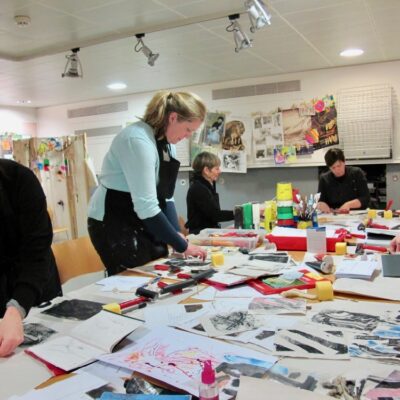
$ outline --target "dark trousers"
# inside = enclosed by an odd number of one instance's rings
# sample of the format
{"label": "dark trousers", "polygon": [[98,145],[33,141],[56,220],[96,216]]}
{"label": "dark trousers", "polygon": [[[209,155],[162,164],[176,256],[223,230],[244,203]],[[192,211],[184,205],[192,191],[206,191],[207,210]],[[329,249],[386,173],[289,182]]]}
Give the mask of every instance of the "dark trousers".
{"label": "dark trousers", "polygon": [[90,218],[88,220],[88,229],[89,235],[94,246],[106,268],[109,276],[114,275],[128,268],[132,268],[143,265],[150,261],[166,256],[168,253],[168,249],[166,245],[155,241],[153,237],[145,231],[143,227],[133,224],[128,218],[122,219],[118,218],[105,221],[100,221]]}

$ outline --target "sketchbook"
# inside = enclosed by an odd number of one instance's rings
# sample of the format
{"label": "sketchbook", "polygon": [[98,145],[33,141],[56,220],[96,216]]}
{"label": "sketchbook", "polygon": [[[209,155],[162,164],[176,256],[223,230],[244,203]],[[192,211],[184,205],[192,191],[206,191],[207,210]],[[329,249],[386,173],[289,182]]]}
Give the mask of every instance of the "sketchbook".
{"label": "sketchbook", "polygon": [[112,352],[115,345],[137,328],[142,325],[141,321],[121,315],[112,313],[106,311],[102,311],[93,317],[81,323],[69,332],[69,336],[60,336],[50,341],[31,347],[27,351],[28,354],[32,353],[37,358],[41,359],[43,362],[51,364],[66,371],[70,371],[94,361],[99,355]]}

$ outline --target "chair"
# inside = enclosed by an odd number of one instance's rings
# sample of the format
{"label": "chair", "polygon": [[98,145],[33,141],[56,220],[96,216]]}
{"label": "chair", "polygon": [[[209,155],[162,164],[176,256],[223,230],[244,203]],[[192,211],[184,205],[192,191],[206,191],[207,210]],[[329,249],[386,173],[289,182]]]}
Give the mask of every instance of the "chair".
{"label": "chair", "polygon": [[52,224],[53,230],[53,234],[54,236],[60,233],[65,233],[66,235],[67,240],[69,240],[69,229],[66,227],[55,227],[54,213],[52,209],[48,207],[47,210]]}
{"label": "chair", "polygon": [[178,219],[178,221],[181,233],[185,236],[187,236],[189,234],[189,230],[185,227],[185,221],[183,217],[181,216],[179,216]]}
{"label": "chair", "polygon": [[92,283],[104,277],[105,267],[91,242],[90,237],[87,236],[52,244],[52,247],[64,293]]}

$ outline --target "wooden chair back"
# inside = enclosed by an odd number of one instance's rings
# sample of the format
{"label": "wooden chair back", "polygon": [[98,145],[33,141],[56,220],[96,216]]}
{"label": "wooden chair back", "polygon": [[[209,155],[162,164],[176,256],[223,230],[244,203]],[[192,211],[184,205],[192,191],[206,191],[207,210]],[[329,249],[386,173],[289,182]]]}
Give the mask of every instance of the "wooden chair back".
{"label": "wooden chair back", "polygon": [[183,235],[186,236],[189,234],[189,230],[185,227],[185,221],[183,217],[181,216],[179,216],[178,219],[180,230]]}
{"label": "wooden chair back", "polygon": [[81,275],[99,271],[104,271],[105,269],[104,265],[92,244],[89,237],[86,236],[75,239],[53,244],[52,249],[55,256],[57,266],[60,278],[62,284],[73,278]]}

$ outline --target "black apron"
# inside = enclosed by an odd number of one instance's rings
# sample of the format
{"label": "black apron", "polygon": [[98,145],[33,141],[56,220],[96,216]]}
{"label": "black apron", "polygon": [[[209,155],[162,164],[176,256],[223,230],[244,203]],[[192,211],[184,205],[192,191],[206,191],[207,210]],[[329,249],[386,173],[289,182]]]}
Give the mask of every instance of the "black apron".
{"label": "black apron", "polygon": [[[150,261],[166,256],[168,252],[167,244],[156,241],[153,235],[146,231],[142,221],[136,214],[130,193],[106,188],[105,207],[105,214],[102,222],[89,218],[88,228],[91,239],[110,276],[126,269],[142,265]],[[160,208],[164,209],[167,199],[173,197],[177,177],[179,170],[180,162],[172,157],[169,144],[164,139],[157,141],[157,149],[160,161],[159,174],[159,182],[157,186],[157,195]]]}

